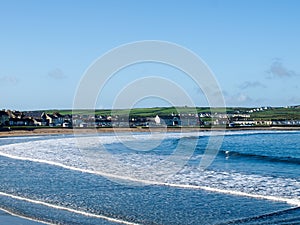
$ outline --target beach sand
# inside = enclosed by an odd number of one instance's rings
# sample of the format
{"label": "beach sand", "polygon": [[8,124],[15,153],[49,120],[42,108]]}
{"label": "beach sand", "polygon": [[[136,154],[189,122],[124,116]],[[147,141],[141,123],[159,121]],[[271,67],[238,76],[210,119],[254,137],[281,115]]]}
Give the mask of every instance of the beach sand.
{"label": "beach sand", "polygon": [[[71,128],[39,128],[32,130],[18,130],[4,131],[0,131],[0,137],[17,136],[45,135],[69,134],[73,134],[74,130]],[[125,132],[166,132],[166,128],[159,128],[159,127],[148,129],[150,128],[123,128],[117,127],[119,128],[101,128],[93,129],[85,128],[75,129],[76,133],[86,134],[98,132],[96,133],[102,133]],[[226,130],[234,131],[235,130],[300,130],[300,127],[236,127],[234,128],[226,128]],[[212,128],[214,129],[206,128],[186,127],[182,128],[178,127],[172,128],[167,128],[167,132],[190,132],[203,131],[220,130],[224,130],[224,128]]]}

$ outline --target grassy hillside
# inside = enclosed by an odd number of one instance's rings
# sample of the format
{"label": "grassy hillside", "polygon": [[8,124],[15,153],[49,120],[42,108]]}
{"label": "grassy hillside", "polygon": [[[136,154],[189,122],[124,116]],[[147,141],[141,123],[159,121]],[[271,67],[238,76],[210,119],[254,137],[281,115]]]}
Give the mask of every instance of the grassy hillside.
{"label": "grassy hillside", "polygon": [[[224,112],[224,109],[218,108],[211,109],[207,107],[197,107],[196,110],[194,108],[188,107],[155,107],[153,108],[138,108],[130,109],[110,110],[106,109],[93,111],[91,110],[74,110],[74,114],[91,115],[95,113],[97,115],[109,115],[113,114],[120,115],[125,115],[129,113],[132,116],[148,117],[152,117],[158,115],[162,116],[181,113],[188,114],[198,112],[196,113]],[[72,114],[72,110],[48,110],[45,112],[52,114],[53,112],[57,112],[57,111],[63,115],[70,114]],[[227,113],[233,111],[233,109],[227,109]]]}
{"label": "grassy hillside", "polygon": [[[153,117],[157,115],[162,116],[181,113],[187,114],[191,113],[195,113],[194,108],[186,107],[155,107],[153,108],[144,108],[124,109],[116,110],[112,111],[108,109],[98,110],[94,111],[90,110],[75,110],[74,113],[84,115],[94,115],[92,114],[101,115],[127,115],[129,114],[134,117]],[[295,119],[300,120],[300,106],[288,108],[280,107],[272,108],[261,111],[257,111],[250,114],[252,119],[263,120],[284,120],[289,119],[287,120]],[[220,108],[215,108],[211,109],[208,107],[196,107],[197,113],[207,113],[224,112],[224,109]],[[253,108],[233,107],[226,108],[226,112],[230,114],[237,113],[249,113],[247,112]],[[58,111],[63,115],[72,114],[72,110],[47,110],[46,113],[52,113]]]}
{"label": "grassy hillside", "polygon": [[299,120],[300,118],[300,107],[291,108],[287,108],[277,107],[279,108],[274,108],[262,111],[252,113],[251,116],[251,117],[255,119],[268,120],[273,120],[271,119],[278,120]]}

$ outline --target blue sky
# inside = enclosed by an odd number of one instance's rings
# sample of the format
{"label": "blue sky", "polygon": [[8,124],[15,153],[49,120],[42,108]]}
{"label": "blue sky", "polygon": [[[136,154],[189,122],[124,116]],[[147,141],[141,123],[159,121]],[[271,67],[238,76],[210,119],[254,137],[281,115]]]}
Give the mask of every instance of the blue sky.
{"label": "blue sky", "polygon": [[[129,42],[145,40],[160,40],[172,42],[190,49],[205,61],[214,73],[223,91],[227,106],[282,106],[300,104],[299,84],[300,78],[300,13],[300,2],[296,0],[246,0],[168,1],[142,1],[124,0],[98,1],[44,0],[8,1],[0,0],[0,108],[22,110],[71,108],[74,94],[82,76],[93,61],[111,49]],[[207,104],[197,87],[176,70],[169,68],[146,64],[123,71],[113,79],[99,97],[97,107],[110,108],[114,97],[126,83],[143,76],[163,74],[167,78],[181,83],[196,104],[200,106]],[[148,106],[165,105],[162,101],[155,99],[147,99],[138,106]]]}

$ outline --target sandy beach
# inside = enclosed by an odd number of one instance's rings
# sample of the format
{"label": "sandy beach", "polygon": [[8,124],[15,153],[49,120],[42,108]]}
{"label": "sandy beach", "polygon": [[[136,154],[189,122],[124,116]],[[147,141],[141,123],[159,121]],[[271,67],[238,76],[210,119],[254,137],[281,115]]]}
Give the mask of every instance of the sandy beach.
{"label": "sandy beach", "polygon": [[[181,132],[192,132],[201,131],[222,130],[225,128],[200,128],[186,127],[182,128],[178,127],[170,128],[164,129],[166,128],[150,128],[152,129],[146,128],[123,128],[117,127],[119,128],[102,128],[92,129],[86,128],[82,129],[82,128],[74,130],[70,128],[45,128],[29,130],[18,130],[4,131],[0,131],[0,137],[15,136],[20,136],[43,135],[48,135],[69,134],[73,134],[74,132],[79,133],[86,134],[98,132],[96,133],[103,133],[126,132]],[[294,130],[300,130],[300,127],[236,127],[232,128],[226,128],[226,130],[234,131],[237,130]]]}

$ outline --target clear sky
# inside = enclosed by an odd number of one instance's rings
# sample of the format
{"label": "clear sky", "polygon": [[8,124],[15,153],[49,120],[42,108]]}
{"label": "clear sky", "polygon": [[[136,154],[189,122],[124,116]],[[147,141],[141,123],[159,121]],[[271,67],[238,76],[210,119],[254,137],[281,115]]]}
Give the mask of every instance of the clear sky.
{"label": "clear sky", "polygon": [[[193,1],[155,0],[148,1],[118,0],[100,1],[40,0],[0,0],[0,108],[21,110],[42,109],[63,109],[72,107],[73,97],[79,82],[85,71],[93,61],[114,47],[130,42],[145,40],[162,40],[176,43],[193,51],[205,61],[214,73],[223,91],[227,106],[282,106],[300,104],[300,12],[300,0],[209,0],[205,1],[197,0]],[[197,105],[201,106],[206,104],[199,90],[186,79],[177,78],[183,76],[177,71],[155,65],[144,64],[122,72],[132,75],[132,79],[147,75],[162,73],[169,79],[182,82]],[[114,78],[99,98],[98,108],[111,108],[112,96],[129,82],[121,72],[119,77]],[[141,106],[163,105],[163,103],[146,99]]]}

